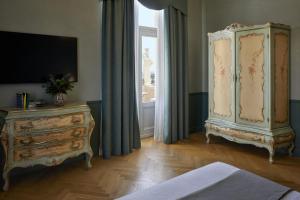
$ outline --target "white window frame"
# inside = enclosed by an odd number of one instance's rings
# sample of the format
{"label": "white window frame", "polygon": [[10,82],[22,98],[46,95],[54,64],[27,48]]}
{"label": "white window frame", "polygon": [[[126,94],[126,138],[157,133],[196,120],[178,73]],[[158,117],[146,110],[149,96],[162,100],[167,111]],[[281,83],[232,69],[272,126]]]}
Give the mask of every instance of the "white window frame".
{"label": "white window frame", "polygon": [[[142,80],[143,82],[142,65],[142,58],[143,60],[142,51],[142,37],[151,37],[159,39],[158,36],[158,28],[142,26],[139,26],[139,33],[138,52],[139,56],[138,57],[138,66],[137,70],[138,86],[138,93],[139,97],[138,98],[140,99],[139,104],[140,109],[139,112],[141,128],[142,128],[141,137],[148,137],[153,135],[153,131],[151,128],[150,132],[146,130],[144,130],[144,113],[145,109],[151,109],[151,108],[155,109],[155,100],[153,101],[143,102],[143,85]],[[159,45],[157,45],[157,53],[159,56]],[[161,63],[156,63],[159,64]],[[155,89],[156,91],[156,86]]]}
{"label": "white window frame", "polygon": [[[157,38],[159,43],[158,32],[158,28],[142,26],[139,26],[139,51],[138,49],[139,55],[138,64],[139,66],[137,72],[138,70],[138,77],[139,85],[138,83],[139,98],[141,99],[140,103],[143,104],[140,106],[147,107],[153,106],[155,105],[155,101],[143,102],[142,85],[142,79],[143,81],[142,72],[142,57],[143,59],[142,52],[142,37],[150,37]],[[158,46],[157,52],[158,54],[160,53],[159,48],[159,44]],[[159,57],[158,55],[158,59]],[[157,64],[159,64],[158,62]]]}

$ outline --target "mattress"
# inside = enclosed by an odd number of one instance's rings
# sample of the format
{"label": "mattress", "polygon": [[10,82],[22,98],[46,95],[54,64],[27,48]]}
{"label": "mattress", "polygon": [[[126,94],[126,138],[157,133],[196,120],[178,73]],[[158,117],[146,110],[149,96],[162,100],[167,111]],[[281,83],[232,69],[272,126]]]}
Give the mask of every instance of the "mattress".
{"label": "mattress", "polygon": [[[136,192],[122,197],[117,200],[154,200],[170,200],[179,199],[184,197],[190,194],[206,188],[215,184],[218,182],[227,178],[240,169],[230,165],[220,162],[216,162],[194,170],[166,181],[142,191]],[[292,191],[282,198],[284,200],[300,200],[300,192]]]}

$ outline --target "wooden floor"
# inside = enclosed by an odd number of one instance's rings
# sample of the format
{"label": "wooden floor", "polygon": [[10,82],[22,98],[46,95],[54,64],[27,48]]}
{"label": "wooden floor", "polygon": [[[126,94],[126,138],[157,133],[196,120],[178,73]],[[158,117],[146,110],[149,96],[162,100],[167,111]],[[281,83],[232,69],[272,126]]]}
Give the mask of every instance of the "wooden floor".
{"label": "wooden floor", "polygon": [[174,145],[166,145],[154,142],[152,138],[143,139],[142,144],[142,148],[127,156],[114,157],[109,160],[103,160],[100,158],[93,159],[93,168],[89,170],[85,170],[83,161],[70,163],[60,166],[43,169],[35,172],[12,178],[9,192],[0,192],[0,199],[21,200],[45,200],[49,199],[68,200],[112,199],[132,192],[142,190],[156,184],[194,169],[216,161],[222,161],[250,171],[267,178],[300,191],[300,158],[291,158],[282,154],[276,157],[275,164],[269,164],[267,151],[263,149],[228,142],[222,139],[213,137],[212,144],[205,144],[205,137],[201,134],[193,134],[190,139]]}

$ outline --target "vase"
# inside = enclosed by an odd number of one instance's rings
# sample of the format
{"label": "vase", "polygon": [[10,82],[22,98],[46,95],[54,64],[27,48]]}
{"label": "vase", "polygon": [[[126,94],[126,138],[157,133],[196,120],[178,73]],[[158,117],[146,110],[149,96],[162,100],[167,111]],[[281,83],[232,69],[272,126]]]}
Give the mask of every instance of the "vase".
{"label": "vase", "polygon": [[59,93],[55,95],[54,104],[57,106],[63,106],[64,104],[64,94],[63,93]]}

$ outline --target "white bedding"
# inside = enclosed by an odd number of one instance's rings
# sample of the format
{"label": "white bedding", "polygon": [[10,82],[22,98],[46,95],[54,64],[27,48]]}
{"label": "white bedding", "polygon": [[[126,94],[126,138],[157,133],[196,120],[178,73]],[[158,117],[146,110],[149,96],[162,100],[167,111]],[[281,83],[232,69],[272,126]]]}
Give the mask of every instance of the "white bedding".
{"label": "white bedding", "polygon": [[[233,166],[220,162],[216,162],[205,166],[191,171],[149,188],[145,190],[133,193],[120,198],[117,200],[172,200],[184,197],[192,193],[210,186],[215,183],[226,178],[235,172],[239,170],[239,169]],[[300,193],[293,191],[284,197],[283,200],[300,200]]]}

